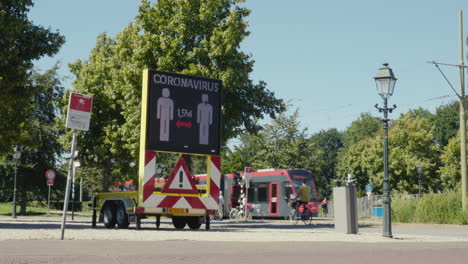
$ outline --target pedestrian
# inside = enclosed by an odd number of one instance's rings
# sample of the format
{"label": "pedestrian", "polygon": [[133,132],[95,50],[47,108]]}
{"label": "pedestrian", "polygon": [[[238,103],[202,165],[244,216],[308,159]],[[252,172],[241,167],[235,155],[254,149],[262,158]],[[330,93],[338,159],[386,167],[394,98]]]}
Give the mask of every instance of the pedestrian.
{"label": "pedestrian", "polygon": [[325,216],[327,216],[328,212],[328,201],[326,197],[325,196],[321,203],[323,214]]}
{"label": "pedestrian", "polygon": [[219,194],[219,206],[218,211],[220,220],[224,219],[223,218],[224,210],[224,199],[222,191],[220,191]]}

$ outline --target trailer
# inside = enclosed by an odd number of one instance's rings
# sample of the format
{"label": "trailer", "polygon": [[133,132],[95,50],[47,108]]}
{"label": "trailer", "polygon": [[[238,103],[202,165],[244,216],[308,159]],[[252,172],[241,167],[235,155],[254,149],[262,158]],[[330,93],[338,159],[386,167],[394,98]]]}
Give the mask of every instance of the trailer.
{"label": "trailer", "polygon": [[[183,229],[186,225],[191,229],[198,229],[205,223],[206,230],[210,228],[210,216],[218,209],[221,174],[220,144],[221,86],[220,80],[164,72],[146,69],[143,74],[140,138],[139,171],[138,186],[137,190],[95,193],[93,200],[93,206],[92,227],[96,226],[98,221],[103,223],[106,228],[127,228],[132,224],[136,224],[136,229],[141,229],[141,220],[148,217],[156,216],[156,227],[159,228],[161,216],[171,217],[175,229]],[[196,184],[195,179],[185,162],[182,154],[204,156],[206,160],[207,178],[205,184]],[[170,152],[179,154],[179,159],[168,178],[163,180],[156,173],[156,161],[158,152]]]}

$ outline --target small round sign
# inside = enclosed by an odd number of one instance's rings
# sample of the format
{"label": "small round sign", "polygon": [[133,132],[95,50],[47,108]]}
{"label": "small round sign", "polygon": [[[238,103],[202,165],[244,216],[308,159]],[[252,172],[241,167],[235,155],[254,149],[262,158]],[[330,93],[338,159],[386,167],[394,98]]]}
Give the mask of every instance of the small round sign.
{"label": "small round sign", "polygon": [[55,180],[56,174],[54,170],[47,170],[45,175],[47,179],[48,180],[52,180],[53,182],[54,178]]}
{"label": "small round sign", "polygon": [[368,192],[372,192],[373,190],[373,186],[371,185],[366,185],[365,189],[367,193]]}

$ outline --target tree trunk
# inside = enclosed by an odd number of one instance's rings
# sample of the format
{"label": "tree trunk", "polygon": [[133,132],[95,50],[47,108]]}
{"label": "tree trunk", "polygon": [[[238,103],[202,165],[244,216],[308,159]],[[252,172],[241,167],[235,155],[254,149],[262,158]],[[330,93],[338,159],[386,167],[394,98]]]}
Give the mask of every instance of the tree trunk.
{"label": "tree trunk", "polygon": [[20,215],[25,215],[27,210],[27,193],[23,185],[23,187],[20,193],[21,193],[20,202]]}
{"label": "tree trunk", "polygon": [[104,192],[108,192],[109,191],[111,174],[111,159],[109,158],[105,161],[104,165],[103,180],[103,190]]}

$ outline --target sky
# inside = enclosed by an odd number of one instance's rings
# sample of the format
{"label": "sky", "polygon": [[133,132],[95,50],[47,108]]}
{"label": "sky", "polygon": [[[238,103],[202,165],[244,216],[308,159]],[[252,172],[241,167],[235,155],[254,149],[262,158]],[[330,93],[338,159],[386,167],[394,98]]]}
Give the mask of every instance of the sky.
{"label": "sky", "polygon": [[[468,50],[466,43],[468,24],[468,0],[411,0],[394,0],[390,1],[376,0],[349,1],[345,0],[325,1],[303,0],[286,1],[282,0],[248,0],[243,5],[252,11],[248,18],[250,34],[241,45],[241,50],[251,55],[255,63],[251,78],[256,82],[265,81],[269,90],[273,91],[276,96],[289,102],[292,110],[298,109],[300,125],[312,134],[332,128],[343,131],[363,113],[368,112],[375,116],[382,116],[373,106],[377,103],[382,107],[382,100],[378,94],[373,78],[383,63],[389,63],[397,79],[394,94],[389,100],[390,105],[396,104],[397,108],[389,117],[395,118],[411,109],[422,107],[433,112],[439,106],[458,99],[435,66],[426,61],[434,61],[452,64],[460,64],[459,9],[464,11],[463,55],[465,61]],[[33,23],[57,30],[66,37],[66,42],[59,53],[51,58],[43,58],[35,63],[40,70],[48,69],[59,60],[61,64],[60,74],[67,78],[64,82],[65,88],[72,89],[73,76],[68,70],[67,64],[78,59],[86,59],[95,45],[97,35],[105,31],[110,36],[114,36],[133,20],[138,11],[139,0],[86,0],[74,1],[52,0],[37,0],[29,15]],[[440,66],[456,90],[460,91],[460,76],[458,67]]]}

